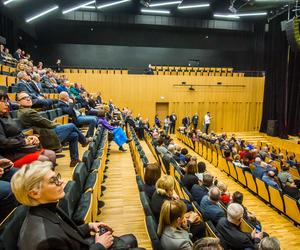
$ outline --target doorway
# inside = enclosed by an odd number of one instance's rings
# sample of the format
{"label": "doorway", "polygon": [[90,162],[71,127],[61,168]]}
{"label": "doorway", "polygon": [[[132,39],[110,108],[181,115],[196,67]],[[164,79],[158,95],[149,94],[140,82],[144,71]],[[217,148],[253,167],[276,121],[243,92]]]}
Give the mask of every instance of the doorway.
{"label": "doorway", "polygon": [[167,115],[169,115],[169,103],[156,103],[156,113],[158,116],[158,117],[163,124],[165,118],[166,118]]}

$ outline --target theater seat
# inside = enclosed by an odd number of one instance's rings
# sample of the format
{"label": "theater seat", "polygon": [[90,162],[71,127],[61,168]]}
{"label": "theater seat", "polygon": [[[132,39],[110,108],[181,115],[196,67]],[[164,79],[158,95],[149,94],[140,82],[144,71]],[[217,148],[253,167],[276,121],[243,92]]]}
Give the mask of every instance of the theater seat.
{"label": "theater seat", "polygon": [[231,177],[233,177],[236,181],[238,179],[237,176],[236,168],[232,162],[228,161],[227,163],[228,165]]}
{"label": "theater seat", "polygon": [[150,201],[146,193],[144,192],[140,192],[140,199],[144,210],[145,216],[150,216],[154,217],[154,215],[151,209],[150,205]]}
{"label": "theater seat", "polygon": [[247,186],[247,183],[245,175],[243,169],[239,167],[235,167],[237,175],[237,178],[240,183],[244,186]]}
{"label": "theater seat", "polygon": [[261,180],[257,178],[255,179],[257,186],[257,191],[258,195],[266,201],[268,202],[270,201],[269,196],[269,194],[266,183]]}
{"label": "theater seat", "polygon": [[245,177],[247,182],[247,187],[252,191],[255,193],[257,193],[257,187],[253,176],[252,173],[245,171],[247,172],[243,172],[245,173]]}
{"label": "theater seat", "polygon": [[142,176],[137,175],[136,177],[136,181],[138,186],[138,188],[140,192],[144,191],[144,186],[143,188],[144,184],[143,181],[141,177]]}
{"label": "theater seat", "polygon": [[100,163],[99,159],[94,159],[90,150],[86,150],[88,151],[85,151],[82,157],[82,160],[85,164],[87,168],[90,172],[99,168],[100,167]]}
{"label": "theater seat", "polygon": [[298,202],[296,200],[285,194],[284,196],[283,194],[283,198],[285,206],[285,211],[287,216],[293,220],[296,224],[300,225],[300,214]]}
{"label": "theater seat", "polygon": [[1,247],[8,250],[18,250],[18,245],[17,247],[19,233],[28,210],[28,207],[21,205],[20,205],[11,213],[3,223],[1,226],[0,231],[0,249],[2,249]]}
{"label": "theater seat", "polygon": [[161,245],[160,240],[157,234],[157,225],[153,217],[151,216],[147,216],[146,218],[146,222],[147,230],[149,237],[151,241],[153,250],[163,250],[162,246]]}
{"label": "theater seat", "polygon": [[270,186],[268,186],[270,198],[270,201],[271,205],[278,209],[280,212],[284,213],[284,204],[281,192],[277,189],[274,188]]}

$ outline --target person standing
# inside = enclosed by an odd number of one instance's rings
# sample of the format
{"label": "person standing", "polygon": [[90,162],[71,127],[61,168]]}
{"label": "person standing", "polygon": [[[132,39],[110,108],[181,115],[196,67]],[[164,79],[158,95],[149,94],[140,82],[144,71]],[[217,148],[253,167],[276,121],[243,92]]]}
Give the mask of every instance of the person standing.
{"label": "person standing", "polygon": [[195,113],[195,114],[192,118],[192,123],[194,127],[195,131],[196,130],[198,125],[199,117],[197,113]]}
{"label": "person standing", "polygon": [[190,124],[190,118],[187,116],[185,116],[182,121],[183,126],[186,128],[188,128]]}
{"label": "person standing", "polygon": [[173,112],[171,116],[170,117],[170,123],[171,121],[170,126],[170,134],[174,134],[175,132],[176,123],[177,117],[174,112]]}
{"label": "person standing", "polygon": [[208,111],[204,117],[204,130],[207,135],[208,133],[208,131],[211,121],[210,111],[209,113]]}
{"label": "person standing", "polygon": [[168,117],[167,115],[164,121],[164,124],[165,134],[168,135],[170,124],[171,123],[169,115]]}
{"label": "person standing", "polygon": [[157,114],[155,117],[155,126],[159,128],[161,128],[161,122]]}

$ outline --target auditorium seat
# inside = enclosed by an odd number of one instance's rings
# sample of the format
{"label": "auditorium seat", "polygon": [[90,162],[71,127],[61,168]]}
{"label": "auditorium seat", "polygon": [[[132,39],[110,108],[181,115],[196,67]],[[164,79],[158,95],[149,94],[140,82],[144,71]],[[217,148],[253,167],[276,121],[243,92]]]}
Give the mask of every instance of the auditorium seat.
{"label": "auditorium seat", "polygon": [[232,177],[236,180],[238,180],[237,175],[236,168],[234,164],[232,162],[228,161],[227,162],[229,169],[229,170],[231,177]]}
{"label": "auditorium seat", "polygon": [[255,179],[257,186],[257,192],[259,196],[267,202],[270,202],[269,194],[268,189],[266,183],[261,180],[257,178],[255,178]]}
{"label": "auditorium seat", "polygon": [[11,76],[7,76],[6,78],[6,82],[7,86],[10,86],[16,83],[16,77]]}
{"label": "auditorium seat", "polygon": [[235,167],[237,175],[237,178],[240,183],[245,187],[247,186],[247,182],[246,179],[245,174],[242,168],[238,167]]}
{"label": "auditorium seat", "polygon": [[152,247],[153,250],[163,250],[162,246],[161,245],[160,240],[157,234],[157,225],[155,221],[154,217],[150,216],[146,216],[146,224],[148,235],[151,241]]}
{"label": "auditorium seat", "polygon": [[145,216],[153,216],[154,218],[154,215],[151,209],[150,205],[150,201],[147,195],[143,190],[141,193],[140,191],[140,199],[144,210]]}
{"label": "auditorium seat", "polygon": [[298,201],[285,194],[283,196],[285,207],[285,211],[287,216],[293,220],[297,225],[300,225],[300,215],[299,206]]}
{"label": "auditorium seat", "polygon": [[244,174],[245,172],[245,176],[247,183],[247,187],[252,191],[255,193],[257,193],[257,186],[253,175],[252,174],[252,173],[245,171]]}
{"label": "auditorium seat", "polygon": [[4,75],[0,75],[0,86],[7,86],[6,81],[6,76]]}
{"label": "auditorium seat", "polygon": [[277,189],[273,188],[272,186],[268,186],[269,193],[270,197],[270,201],[271,205],[278,209],[279,211],[283,213],[285,212],[283,199],[282,196],[281,192]]}
{"label": "auditorium seat", "polygon": [[64,198],[59,201],[58,206],[71,218],[72,218],[77,225],[81,225],[92,221],[92,194],[91,192],[81,193],[79,188],[76,182],[74,181],[69,181],[64,188],[65,194]]}

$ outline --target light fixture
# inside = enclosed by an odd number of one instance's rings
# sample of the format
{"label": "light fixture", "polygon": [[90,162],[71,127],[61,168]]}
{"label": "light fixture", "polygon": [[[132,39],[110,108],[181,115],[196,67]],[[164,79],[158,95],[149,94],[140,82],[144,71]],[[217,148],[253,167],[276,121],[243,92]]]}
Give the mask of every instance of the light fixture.
{"label": "light fixture", "polygon": [[165,14],[170,14],[170,11],[168,10],[160,10],[146,9],[141,9],[141,12],[144,13],[150,13]]}
{"label": "light fixture", "polygon": [[18,0],[6,0],[8,1],[4,1],[3,4],[6,5],[7,5],[12,2],[16,1]]}
{"label": "light fixture", "polygon": [[119,1],[118,1],[106,4],[100,5],[97,7],[97,9],[101,9],[112,6],[117,5],[131,1],[132,0],[121,0]]}
{"label": "light fixture", "polygon": [[214,17],[223,18],[235,19],[239,19],[241,17],[231,14],[214,14]]}
{"label": "light fixture", "polygon": [[262,16],[267,15],[267,12],[258,12],[254,13],[244,13],[238,14],[238,13],[234,15],[237,16],[241,17],[252,16]]}
{"label": "light fixture", "polygon": [[167,2],[155,3],[150,4],[149,7],[154,7],[163,6],[170,5],[181,4],[182,2],[182,0],[180,1],[171,1]]}
{"label": "light fixture", "polygon": [[82,9],[96,9],[96,6],[84,6],[82,7],[80,8]]}
{"label": "light fixture", "polygon": [[55,6],[44,11],[30,18],[26,19],[27,24],[28,23],[36,19],[49,13],[59,8],[59,6],[55,5],[57,6]]}
{"label": "light fixture", "polygon": [[189,5],[178,6],[178,9],[187,9],[196,8],[200,8],[209,7],[210,5],[208,2],[207,4],[203,4]]}
{"label": "light fixture", "polygon": [[63,11],[63,12],[61,13],[66,14],[81,8],[87,6],[96,2],[96,0],[94,0],[92,1],[86,2],[71,8]]}

